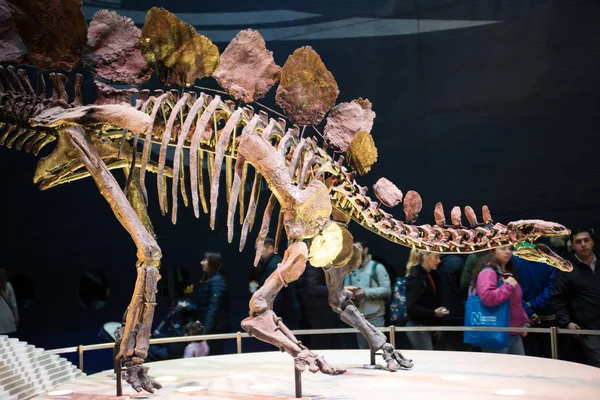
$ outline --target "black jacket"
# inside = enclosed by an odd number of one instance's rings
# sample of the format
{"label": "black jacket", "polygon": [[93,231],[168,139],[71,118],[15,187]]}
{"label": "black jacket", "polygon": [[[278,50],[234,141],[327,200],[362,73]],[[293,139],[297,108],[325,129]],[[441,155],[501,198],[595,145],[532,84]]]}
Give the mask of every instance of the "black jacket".
{"label": "black jacket", "polygon": [[299,295],[303,310],[305,316],[331,314],[335,314],[330,305],[329,304],[329,294],[324,271],[323,268],[314,267],[308,263],[307,263],[305,272],[303,273],[298,282],[299,284]]}
{"label": "black jacket", "polygon": [[461,289],[460,281],[466,257],[462,255],[457,255],[449,254],[440,256],[440,263],[437,270],[438,274],[438,295],[440,306],[446,307],[450,313],[443,319],[447,323],[453,323],[462,325],[464,321],[465,311],[465,302],[467,298],[467,290]]}
{"label": "black jacket", "polygon": [[568,323],[573,322],[577,324],[583,329],[600,329],[600,263],[597,263],[595,272],[588,266],[580,261],[572,254],[570,258],[574,266],[573,272],[567,272],[557,271],[551,298],[551,304],[554,310],[559,327],[565,327]]}
{"label": "black jacket", "polygon": [[406,281],[407,313],[409,320],[423,325],[436,326],[441,325],[441,319],[435,316],[435,309],[439,307],[439,303],[436,291],[429,278],[427,271],[420,265],[413,266]]}

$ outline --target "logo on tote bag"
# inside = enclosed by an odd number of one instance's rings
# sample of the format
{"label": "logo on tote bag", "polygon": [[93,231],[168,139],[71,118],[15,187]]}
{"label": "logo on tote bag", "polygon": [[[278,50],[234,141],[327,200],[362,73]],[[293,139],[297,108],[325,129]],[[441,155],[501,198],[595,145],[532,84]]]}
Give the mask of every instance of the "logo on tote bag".
{"label": "logo on tote bag", "polygon": [[480,312],[471,312],[471,325],[488,325],[492,324],[495,325],[497,321],[497,317],[495,316],[485,316]]}

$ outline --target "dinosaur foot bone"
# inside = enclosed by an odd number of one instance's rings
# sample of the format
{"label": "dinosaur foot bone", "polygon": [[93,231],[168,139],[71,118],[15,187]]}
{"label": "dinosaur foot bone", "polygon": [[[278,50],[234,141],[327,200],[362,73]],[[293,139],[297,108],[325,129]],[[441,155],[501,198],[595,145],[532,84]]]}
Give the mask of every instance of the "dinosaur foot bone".
{"label": "dinosaur foot bone", "polygon": [[304,371],[308,367],[309,371],[315,373],[319,371],[326,374],[336,375],[344,373],[344,369],[333,367],[326,362],[323,357],[312,352],[293,336],[289,330],[281,321],[281,319],[270,309],[259,315],[251,316],[243,320],[241,324],[242,328],[250,334],[258,339],[269,343],[281,349],[294,357],[295,368],[300,371]]}
{"label": "dinosaur foot bone", "polygon": [[137,359],[134,357],[132,361],[126,362],[126,366],[139,360],[140,364],[135,364],[127,367],[126,374],[126,382],[130,384],[132,388],[138,392],[138,393],[144,390],[150,393],[154,393],[154,389],[161,389],[162,387],[159,383],[155,381],[148,376],[148,372],[149,368],[142,365],[141,363],[142,359]]}
{"label": "dinosaur foot bone", "polygon": [[323,356],[314,353],[307,349],[300,352],[294,359],[294,364],[296,369],[300,371],[304,371],[308,366],[308,370],[313,373],[320,372],[330,375],[338,375],[342,374],[346,372],[346,370],[341,368],[330,366],[325,360]]}
{"label": "dinosaur foot bone", "polygon": [[403,369],[407,370],[412,368],[414,365],[412,360],[405,358],[399,351],[394,349],[392,345],[387,343],[380,349],[383,353],[382,356],[387,364],[387,369],[393,372],[399,369]]}

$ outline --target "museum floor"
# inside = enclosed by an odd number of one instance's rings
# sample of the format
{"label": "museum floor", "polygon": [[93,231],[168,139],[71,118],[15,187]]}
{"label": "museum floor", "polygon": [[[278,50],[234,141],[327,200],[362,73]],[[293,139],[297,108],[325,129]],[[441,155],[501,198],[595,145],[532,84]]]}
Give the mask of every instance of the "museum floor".
{"label": "museum floor", "polygon": [[[404,351],[405,355],[414,360],[416,366],[410,371],[389,372],[362,368],[369,361],[369,354],[367,350],[321,351],[329,363],[347,368],[345,375],[331,376],[304,372],[302,382],[304,399],[442,399],[446,400],[497,399],[505,396],[527,399],[600,399],[600,369],[563,361],[521,356],[458,352]],[[291,358],[285,353],[275,352],[239,354],[148,363],[151,375],[162,383],[163,389],[154,394],[136,393],[123,381],[124,399],[240,399],[281,399],[294,398],[294,376]],[[111,370],[80,378],[53,389],[54,397],[46,393],[36,399],[102,400],[115,398],[115,380]]]}

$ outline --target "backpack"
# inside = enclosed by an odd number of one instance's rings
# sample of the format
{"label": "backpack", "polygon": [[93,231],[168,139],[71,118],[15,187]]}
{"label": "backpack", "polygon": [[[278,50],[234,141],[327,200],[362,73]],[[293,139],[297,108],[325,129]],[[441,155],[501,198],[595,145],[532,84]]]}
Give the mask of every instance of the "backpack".
{"label": "backpack", "polygon": [[406,277],[398,277],[395,282],[392,288],[392,298],[389,307],[389,320],[392,322],[405,322],[407,317],[406,306],[407,299],[406,298]]}

